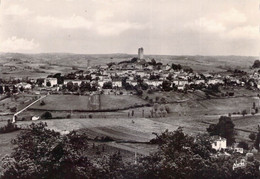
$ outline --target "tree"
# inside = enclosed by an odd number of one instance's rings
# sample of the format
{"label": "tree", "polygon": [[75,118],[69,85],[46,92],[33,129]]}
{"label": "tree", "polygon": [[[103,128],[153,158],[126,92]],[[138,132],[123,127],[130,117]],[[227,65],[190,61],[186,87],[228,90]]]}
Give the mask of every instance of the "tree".
{"label": "tree", "polygon": [[86,82],[83,81],[80,85],[79,89],[80,89],[81,92],[90,91],[91,90],[91,86],[90,83]]}
{"label": "tree", "polygon": [[10,90],[9,86],[5,86],[5,91],[6,93],[10,92]]}
{"label": "tree", "polygon": [[255,133],[250,133],[249,136],[249,140],[250,138],[253,142],[256,138],[256,137]]}
{"label": "tree", "polygon": [[74,86],[72,82],[71,81],[67,83],[67,88],[69,91],[73,91]]}
{"label": "tree", "polygon": [[21,129],[16,125],[11,122],[11,120],[8,120],[6,125],[2,127],[0,127],[0,134],[3,133],[7,133],[19,130]]}
{"label": "tree", "polygon": [[11,112],[16,112],[17,110],[17,108],[15,107],[13,107],[11,108],[10,109]]}
{"label": "tree", "polygon": [[103,85],[103,89],[112,89],[113,86],[111,81],[107,81],[109,82],[105,82]]}
{"label": "tree", "polygon": [[247,113],[247,111],[245,110],[243,110],[241,114],[243,115],[243,118]]}
{"label": "tree", "polygon": [[46,86],[51,87],[51,83],[52,82],[48,81],[46,82]]}
{"label": "tree", "polygon": [[[15,147],[11,155],[4,158],[3,163],[3,175],[0,177],[4,179],[15,178],[52,178],[56,179],[61,178],[146,178],[199,178],[203,179],[212,178],[216,179],[243,178],[259,178],[259,163],[256,161],[248,161],[245,168],[238,169],[233,171],[232,168],[233,163],[237,160],[236,156],[224,157],[211,157],[215,150],[212,150],[210,141],[208,135],[189,136],[182,131],[182,128],[178,128],[177,130],[172,132],[166,131],[160,135],[156,134],[156,138],[150,141],[159,145],[158,151],[147,156],[137,158],[137,164],[125,163],[119,151],[109,156],[101,156],[101,150],[93,143],[93,147],[89,147],[88,136],[83,132],[79,132],[73,131],[66,135],[62,135],[59,133],[46,128],[47,124],[41,123],[30,125],[28,130],[23,130],[12,143]],[[98,154],[97,159],[93,159],[88,154],[93,155],[94,150]]]}
{"label": "tree", "polygon": [[41,117],[44,119],[51,119],[52,118],[52,114],[51,113],[47,111],[48,112],[43,113]]}
{"label": "tree", "polygon": [[259,150],[260,138],[260,131],[258,131],[254,144],[255,148]]}
{"label": "tree", "polygon": [[0,94],[3,94],[4,90],[3,91],[3,86],[0,86]]}
{"label": "tree", "polygon": [[47,105],[46,104],[43,99],[40,103],[41,106]]}
{"label": "tree", "polygon": [[253,66],[251,67],[255,68],[259,68],[260,66],[260,61],[259,60],[255,60]]}
{"label": "tree", "polygon": [[164,91],[170,91],[172,89],[171,86],[171,82],[167,80],[164,80],[162,84],[162,87]]}
{"label": "tree", "polygon": [[172,65],[172,69],[175,70],[181,70],[182,68],[182,67],[179,63],[178,65],[173,63]]}
{"label": "tree", "polygon": [[197,136],[194,138],[183,133],[182,129],[180,128],[173,132],[166,131],[160,135],[158,135],[154,140],[155,143],[159,144],[160,148],[158,152],[152,155],[148,156],[146,160],[141,162],[143,162],[143,171],[141,171],[141,178],[205,178],[213,178],[218,176],[220,178],[229,178],[227,177],[222,177],[224,174],[222,167],[224,162],[222,161],[220,165],[216,162],[211,161],[210,156],[212,150],[209,138],[208,136],[204,135]]}
{"label": "tree", "polygon": [[62,73],[57,73],[53,75],[53,78],[57,78],[57,83],[59,84],[63,84],[64,80],[64,77],[60,74]]}
{"label": "tree", "polygon": [[235,137],[234,139],[235,133],[234,126],[235,126],[233,122],[230,117],[222,116],[219,118],[219,122],[216,124],[211,124],[207,130],[210,135],[218,135],[227,139],[227,145],[232,145],[235,141]]}
{"label": "tree", "polygon": [[16,86],[14,84],[13,86],[12,93],[17,93],[18,91]]}
{"label": "tree", "polygon": [[238,143],[238,147],[245,149],[243,150],[248,150],[249,148],[247,143],[243,141],[242,141]]}
{"label": "tree", "polygon": [[2,179],[15,178],[83,178],[87,177],[91,178],[95,178],[93,166],[85,155],[83,151],[88,147],[88,143],[86,139],[87,136],[83,134],[80,135],[75,132],[72,132],[67,135],[63,136],[57,132],[50,130],[46,128],[47,125],[43,123],[35,124],[34,123],[30,125],[29,130],[23,131],[21,133],[13,142],[15,146],[14,151],[10,156],[5,158],[3,164],[4,169]]}
{"label": "tree", "polygon": [[257,108],[256,107],[256,103],[254,101],[253,103],[253,109]]}

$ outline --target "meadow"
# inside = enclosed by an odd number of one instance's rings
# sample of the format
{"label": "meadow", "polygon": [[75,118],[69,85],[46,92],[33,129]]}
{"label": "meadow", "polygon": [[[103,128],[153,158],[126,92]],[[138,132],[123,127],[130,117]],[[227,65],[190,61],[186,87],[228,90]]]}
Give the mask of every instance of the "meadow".
{"label": "meadow", "polygon": [[127,108],[134,107],[137,105],[143,105],[147,104],[147,102],[135,96],[117,95],[100,95],[100,100],[98,96],[89,96],[67,95],[48,95],[47,97],[43,99],[45,105],[41,105],[41,102],[39,101],[29,108],[31,110],[62,111],[88,111],[109,110],[114,110],[123,109]]}

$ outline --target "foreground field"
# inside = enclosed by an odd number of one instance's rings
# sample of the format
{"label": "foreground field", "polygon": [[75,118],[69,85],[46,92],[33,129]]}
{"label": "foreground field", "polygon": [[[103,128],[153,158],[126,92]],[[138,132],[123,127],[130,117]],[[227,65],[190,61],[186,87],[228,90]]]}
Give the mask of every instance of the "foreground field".
{"label": "foreground field", "polygon": [[[43,122],[47,122],[48,128],[58,131],[62,132],[83,129],[86,131],[90,138],[94,138],[97,136],[108,136],[114,139],[119,140],[123,140],[143,142],[147,142],[156,136],[152,134],[153,132],[160,133],[166,130],[166,129],[173,130],[177,129],[178,126],[168,124],[161,122],[157,122],[153,120],[144,118],[138,118],[130,119],[132,118],[104,119],[100,119],[96,118],[94,119],[71,119],[49,120],[43,120]],[[26,121],[22,122],[18,122],[17,125],[24,127],[31,123],[31,121]]]}

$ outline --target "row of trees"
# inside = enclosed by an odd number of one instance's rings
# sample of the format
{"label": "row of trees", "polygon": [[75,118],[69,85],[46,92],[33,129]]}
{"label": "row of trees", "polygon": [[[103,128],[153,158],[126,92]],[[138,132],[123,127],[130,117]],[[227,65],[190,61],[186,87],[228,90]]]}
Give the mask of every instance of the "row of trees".
{"label": "row of trees", "polygon": [[111,155],[100,157],[97,155],[95,159],[89,155],[92,149],[88,141],[88,136],[83,133],[72,132],[66,135],[62,135],[52,130],[46,129],[46,124],[40,123],[30,125],[30,130],[24,131],[12,142],[15,144],[14,152],[3,160],[3,179],[16,178],[109,178],[200,178],[217,178],[221,179],[230,178],[256,178],[260,176],[258,171],[259,163],[256,161],[248,161],[246,167],[235,170],[232,170],[232,166],[238,156],[222,157],[213,157],[215,152],[212,148],[208,136],[202,135],[195,137],[184,134],[181,128],[173,132],[166,131],[150,142],[160,145],[158,151],[145,157],[141,157],[136,164],[125,162],[119,152]]}
{"label": "row of trees", "polygon": [[227,145],[232,145],[235,141],[235,130],[234,128],[235,126],[233,122],[230,117],[222,116],[219,118],[219,122],[216,124],[210,124],[208,129],[207,127],[207,129],[208,133],[212,136],[217,135],[227,139]]}

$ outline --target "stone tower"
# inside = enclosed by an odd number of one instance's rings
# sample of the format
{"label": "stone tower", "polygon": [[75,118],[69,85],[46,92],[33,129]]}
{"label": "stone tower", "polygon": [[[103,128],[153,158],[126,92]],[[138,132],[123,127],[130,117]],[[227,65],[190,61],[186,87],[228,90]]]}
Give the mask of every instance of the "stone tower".
{"label": "stone tower", "polygon": [[138,59],[144,59],[143,51],[144,51],[142,47],[138,49]]}

